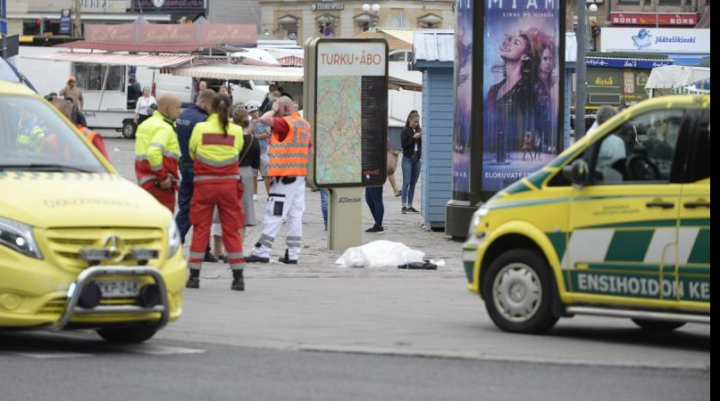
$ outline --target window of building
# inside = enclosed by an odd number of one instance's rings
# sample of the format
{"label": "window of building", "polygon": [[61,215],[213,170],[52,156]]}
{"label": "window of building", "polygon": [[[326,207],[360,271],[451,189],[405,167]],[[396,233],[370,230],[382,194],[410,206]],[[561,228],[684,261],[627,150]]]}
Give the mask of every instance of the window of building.
{"label": "window of building", "polygon": [[318,32],[321,37],[336,37],[337,25],[338,20],[335,16],[328,14],[321,16],[316,19],[318,27]]}

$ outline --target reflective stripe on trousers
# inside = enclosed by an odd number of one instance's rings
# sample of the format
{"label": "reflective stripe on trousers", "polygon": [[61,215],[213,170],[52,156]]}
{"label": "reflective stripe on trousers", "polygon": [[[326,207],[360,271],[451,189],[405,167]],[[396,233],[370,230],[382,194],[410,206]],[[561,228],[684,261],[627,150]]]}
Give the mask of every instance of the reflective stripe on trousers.
{"label": "reflective stripe on trousers", "polygon": [[209,175],[195,176],[194,178],[194,182],[210,181],[215,180],[234,180],[239,182],[240,180],[240,176],[239,174],[237,175],[227,175],[223,176],[217,175]]}
{"label": "reflective stripe on trousers", "polygon": [[[302,238],[303,233],[302,220],[305,209],[305,177],[297,177],[297,180],[291,184],[285,184],[276,181],[271,188],[271,194],[268,200],[265,217],[263,223],[262,236],[259,243],[254,252],[254,255],[263,258],[269,258],[273,243],[279,232],[282,226],[283,218],[287,218],[287,241],[290,260],[298,260],[301,252]],[[282,202],[282,216],[275,216],[275,205]]]}

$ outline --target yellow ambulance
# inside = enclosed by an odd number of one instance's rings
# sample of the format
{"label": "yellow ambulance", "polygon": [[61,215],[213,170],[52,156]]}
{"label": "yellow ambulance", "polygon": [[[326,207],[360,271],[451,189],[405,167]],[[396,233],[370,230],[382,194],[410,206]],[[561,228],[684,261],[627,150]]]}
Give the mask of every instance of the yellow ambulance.
{"label": "yellow ambulance", "polygon": [[182,293],[187,273],[179,236],[170,212],[135,184],[123,179],[103,157],[54,108],[8,73],[8,69],[0,65],[0,330],[41,329],[56,331],[75,329],[93,329],[107,341],[118,343],[139,343],[150,339],[156,332],[181,315]]}
{"label": "yellow ambulance", "polygon": [[688,323],[709,324],[711,307],[710,259],[711,213],[711,173],[710,96],[679,96],[651,100],[623,112],[577,143],[542,170],[510,186],[481,207],[474,215],[468,240],[464,247],[464,260],[470,291],[481,296],[492,319],[498,327],[508,332],[541,333],[553,327],[560,318],[587,315],[633,319],[643,330],[672,331]]}

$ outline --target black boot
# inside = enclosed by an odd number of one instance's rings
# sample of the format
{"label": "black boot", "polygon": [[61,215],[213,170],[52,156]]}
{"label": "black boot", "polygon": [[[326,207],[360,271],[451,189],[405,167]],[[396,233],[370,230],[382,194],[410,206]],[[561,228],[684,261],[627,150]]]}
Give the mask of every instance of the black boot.
{"label": "black boot", "polygon": [[244,279],[243,274],[243,270],[241,269],[239,270],[234,270],[233,273],[233,280],[231,288],[231,290],[236,291],[244,291],[245,289]]}
{"label": "black boot", "polygon": [[186,288],[191,289],[199,289],[200,287],[200,272],[199,270],[191,269],[190,271],[190,275],[187,282],[186,287]]}
{"label": "black boot", "polygon": [[297,265],[299,261],[295,260],[290,260],[289,255],[289,250],[286,250],[285,256],[280,258],[279,257],[279,262],[284,264],[293,265]]}
{"label": "black boot", "polygon": [[267,264],[271,261],[270,260],[269,258],[264,258],[253,255],[251,255],[245,258],[246,262],[247,263],[254,263]]}

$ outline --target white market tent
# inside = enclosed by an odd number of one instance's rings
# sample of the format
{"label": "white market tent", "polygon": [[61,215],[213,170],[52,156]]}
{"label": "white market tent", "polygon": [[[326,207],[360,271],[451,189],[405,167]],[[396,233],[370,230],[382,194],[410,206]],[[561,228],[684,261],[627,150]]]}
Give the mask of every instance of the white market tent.
{"label": "white market tent", "polygon": [[672,94],[674,90],[681,88],[685,88],[696,85],[698,83],[710,80],[710,68],[704,67],[680,66],[674,65],[672,66],[660,67],[653,69],[646,85],[646,89],[651,96],[655,94]]}
{"label": "white market tent", "polygon": [[[169,73],[176,76],[189,77],[200,79],[241,80],[251,80],[275,82],[295,82],[299,83],[304,82],[304,68],[294,67],[266,67],[243,65],[211,65],[209,66],[203,66],[169,69]],[[389,77],[389,89],[415,91],[422,91],[421,86],[415,83],[395,77]]]}
{"label": "white market tent", "polygon": [[172,69],[171,74],[176,76],[189,77],[200,79],[241,80],[252,80],[276,82],[304,82],[304,68],[274,67],[248,66],[246,65],[211,65],[203,66]]}

